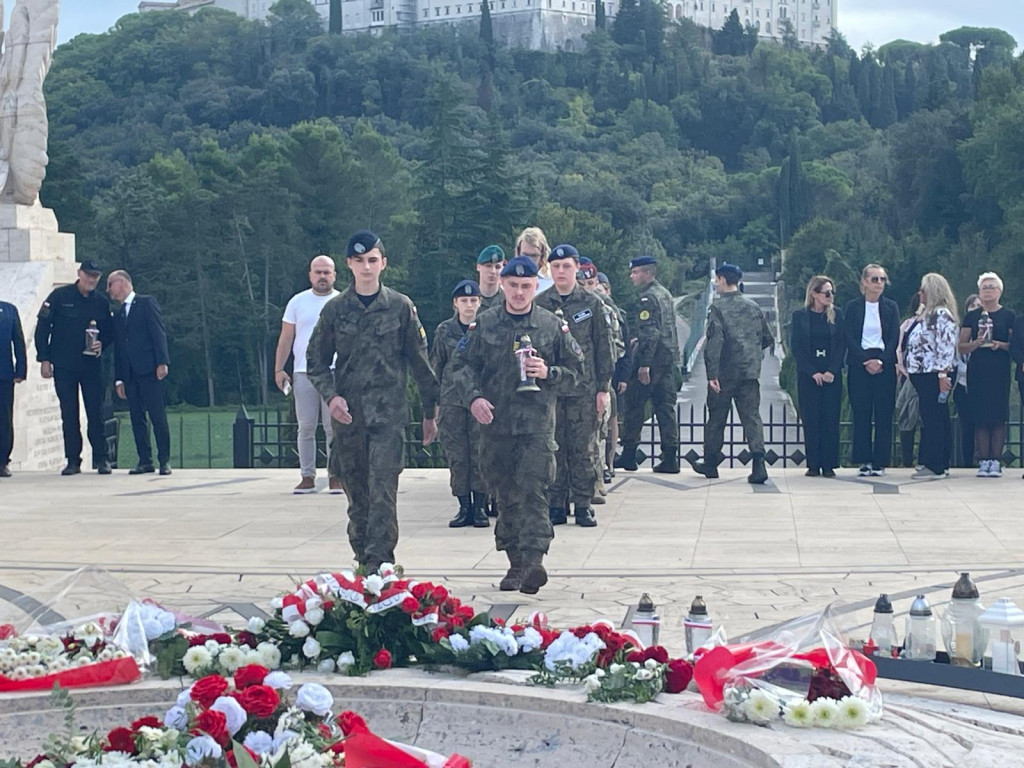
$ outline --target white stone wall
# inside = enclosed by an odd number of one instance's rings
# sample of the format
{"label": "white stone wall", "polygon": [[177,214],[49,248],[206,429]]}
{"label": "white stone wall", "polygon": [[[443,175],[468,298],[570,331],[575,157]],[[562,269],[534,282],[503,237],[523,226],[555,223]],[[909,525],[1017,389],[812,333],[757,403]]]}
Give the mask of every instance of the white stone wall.
{"label": "white stone wall", "polygon": [[781,40],[783,19],[789,19],[801,43],[808,45],[822,45],[837,25],[839,0],[665,0],[666,13],[673,20],[687,18],[698,24],[715,29],[720,29],[735,8],[743,25],[756,26],[762,38]]}

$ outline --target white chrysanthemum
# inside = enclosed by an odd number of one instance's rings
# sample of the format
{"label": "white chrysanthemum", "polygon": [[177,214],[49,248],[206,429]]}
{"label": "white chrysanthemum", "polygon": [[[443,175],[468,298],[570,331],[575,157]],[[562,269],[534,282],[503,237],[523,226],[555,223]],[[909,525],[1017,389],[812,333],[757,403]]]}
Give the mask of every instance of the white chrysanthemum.
{"label": "white chrysanthemum", "polygon": [[754,689],[746,700],[743,705],[743,712],[750,721],[756,723],[766,723],[774,719],[778,714],[778,705],[774,698],[769,695],[761,689]]}
{"label": "white chrysanthemum", "polygon": [[466,651],[470,647],[470,643],[466,639],[466,638],[459,634],[451,634],[448,639],[454,652],[459,653]]}
{"label": "white chrysanthemum", "polygon": [[262,656],[262,665],[272,670],[279,669],[281,662],[281,653],[279,648],[274,644],[267,642],[263,642],[258,645],[256,650]]}
{"label": "white chrysanthemum", "polygon": [[257,665],[265,666],[263,655],[258,650],[252,649],[244,652],[244,662],[242,666]]}
{"label": "white chrysanthemum", "polygon": [[194,674],[199,670],[204,669],[212,663],[213,658],[210,652],[203,646],[193,646],[187,650],[183,657],[182,662],[186,670],[190,674]]}
{"label": "white chrysanthemum", "polygon": [[223,646],[215,640],[212,639],[205,641],[204,646],[209,653],[214,657],[218,655],[222,650]]}
{"label": "white chrysanthemum", "polygon": [[95,659],[91,655],[87,654],[77,656],[74,663],[76,667],[82,667],[90,665],[95,663]]}
{"label": "white chrysanthemum", "polygon": [[232,646],[224,649],[220,654],[217,661],[227,674],[233,674],[241,666],[245,663],[245,653],[238,648]]}
{"label": "white chrysanthemum", "polygon": [[814,716],[812,711],[810,702],[806,700],[802,700],[797,703],[786,707],[784,711],[783,718],[784,722],[793,727],[802,728],[811,727],[814,723]]}
{"label": "white chrysanthemum", "polygon": [[27,665],[32,666],[40,664],[43,658],[41,653],[37,651],[29,651],[24,657],[27,661]]}
{"label": "white chrysanthemum", "polygon": [[838,703],[838,711],[837,726],[841,728],[855,728],[863,726],[868,722],[869,716],[869,711],[867,703],[862,699],[856,696],[846,696]]}
{"label": "white chrysanthemum", "polygon": [[102,641],[104,636],[103,631],[95,622],[89,622],[75,629],[73,635],[85,645],[90,648]]}
{"label": "white chrysanthemum", "polygon": [[321,768],[320,757],[312,745],[304,741],[295,741],[289,747],[289,755],[292,768]]}
{"label": "white chrysanthemum", "polygon": [[837,723],[839,714],[838,707],[836,701],[830,698],[819,698],[811,704],[811,710],[814,716],[814,724],[819,727],[830,728],[835,727]]}

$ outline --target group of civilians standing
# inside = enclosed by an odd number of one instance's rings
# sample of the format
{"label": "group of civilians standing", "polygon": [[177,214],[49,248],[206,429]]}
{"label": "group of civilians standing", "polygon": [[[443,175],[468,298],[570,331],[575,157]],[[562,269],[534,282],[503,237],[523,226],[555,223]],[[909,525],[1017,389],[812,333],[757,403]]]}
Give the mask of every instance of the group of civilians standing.
{"label": "group of civilians standing", "polygon": [[978,462],[978,477],[1000,477],[1009,408],[1010,370],[1012,365],[1024,402],[1024,319],[1000,303],[1004,284],[997,274],[985,271],[978,279],[978,292],[966,299],[962,321],[952,290],[942,274],[924,274],[907,318],[901,321],[898,304],[882,295],[889,280],[884,267],[871,263],[863,269],[860,282],[862,297],[852,300],[841,310],[833,304],[837,287],[831,278],[821,275],[811,278],[806,289],[805,306],[792,315],[791,351],[796,363],[799,407],[804,429],[808,476],[833,477],[839,464],[839,429],[843,370],[845,366],[853,429],[851,459],[861,477],[883,476],[891,463],[894,417],[898,412],[905,464],[913,465],[913,436],[920,427],[916,479],[948,478],[952,445],[952,434],[948,401],[952,392],[963,427],[962,453],[966,467]]}

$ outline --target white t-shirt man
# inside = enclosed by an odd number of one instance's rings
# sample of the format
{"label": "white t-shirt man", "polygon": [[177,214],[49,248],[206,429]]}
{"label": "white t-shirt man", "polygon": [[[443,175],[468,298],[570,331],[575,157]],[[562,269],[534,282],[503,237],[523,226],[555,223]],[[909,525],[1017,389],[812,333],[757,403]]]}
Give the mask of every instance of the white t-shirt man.
{"label": "white t-shirt man", "polygon": [[329,294],[317,295],[311,288],[292,297],[287,304],[283,317],[283,321],[295,325],[295,333],[292,349],[294,357],[294,373],[307,373],[307,349],[309,341],[324,307],[330,300],[339,295],[339,291],[332,289]]}

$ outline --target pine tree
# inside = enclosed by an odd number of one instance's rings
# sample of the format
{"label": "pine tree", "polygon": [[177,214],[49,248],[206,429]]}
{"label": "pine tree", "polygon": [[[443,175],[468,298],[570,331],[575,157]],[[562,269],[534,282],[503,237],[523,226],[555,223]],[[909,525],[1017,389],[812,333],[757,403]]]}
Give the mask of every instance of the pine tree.
{"label": "pine tree", "polygon": [[721,30],[714,32],[713,41],[713,49],[716,54],[736,56],[745,55],[747,51],[746,38],[744,30],[739,17],[738,11],[734,8],[725,22]]}
{"label": "pine tree", "polygon": [[329,34],[340,34],[342,31],[342,0],[330,0],[329,15]]}

